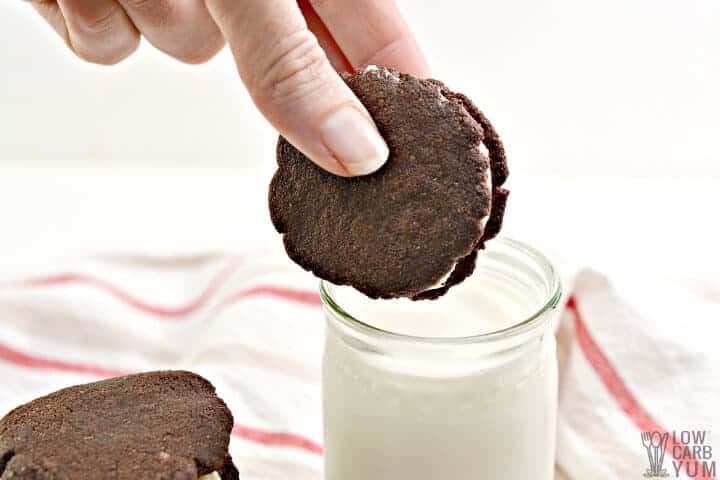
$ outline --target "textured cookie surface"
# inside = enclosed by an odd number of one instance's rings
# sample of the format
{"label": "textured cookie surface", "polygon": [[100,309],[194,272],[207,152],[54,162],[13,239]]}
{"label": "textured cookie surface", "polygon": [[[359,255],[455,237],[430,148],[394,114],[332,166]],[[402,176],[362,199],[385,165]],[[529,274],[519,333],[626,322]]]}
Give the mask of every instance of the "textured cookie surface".
{"label": "textured cookie surface", "polygon": [[222,400],[216,396],[214,387],[205,379],[189,372],[170,371],[139,374],[64,389],[16,408],[0,421],[0,479],[76,479],[111,478],[120,480],[159,479],[192,480],[216,470],[224,480],[237,480],[238,474],[227,451],[233,422],[232,415]]}
{"label": "textured cookie surface", "polygon": [[507,175],[501,145],[486,144],[490,159],[481,147],[485,134],[478,111],[466,98],[451,93],[439,81],[419,79],[377,66],[344,78],[370,112],[390,149],[389,161],[377,172],[364,177],[342,178],[320,169],[282,137],[277,146],[278,169],[270,186],[270,213],[276,229],[282,234],[286,250],[292,259],[321,278],[340,285],[351,285],[372,298],[392,298],[396,297],[435,298],[473,271],[475,250],[482,247],[486,226],[497,212],[491,211],[496,189],[491,177],[493,164],[503,165],[506,172],[499,177],[498,188]]}

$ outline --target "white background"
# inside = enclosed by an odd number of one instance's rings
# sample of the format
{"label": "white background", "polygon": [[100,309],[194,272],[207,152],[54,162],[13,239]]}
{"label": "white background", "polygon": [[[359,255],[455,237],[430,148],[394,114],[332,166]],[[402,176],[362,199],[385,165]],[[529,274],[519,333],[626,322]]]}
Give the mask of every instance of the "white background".
{"label": "white background", "polygon": [[[569,175],[654,176],[720,176],[720,2],[714,0],[494,0],[400,0],[438,78],[475,99],[495,123],[510,149],[515,174],[544,173]],[[184,66],[144,45],[135,57],[115,68],[93,67],[76,60],[23,0],[1,0],[0,7],[0,160],[22,165],[75,164],[232,166],[272,161],[274,133],[258,116],[236,76],[227,50],[204,67]]]}
{"label": "white background", "polygon": [[[603,2],[561,0],[403,1],[403,6],[437,76],[453,88],[471,95],[493,120],[509,147],[513,193],[505,232],[552,253],[562,263],[597,266],[605,271],[618,266],[644,276],[656,272],[687,275],[701,272],[711,283],[720,269],[716,221],[720,195],[720,3],[716,0],[611,0]],[[227,50],[205,66],[184,66],[144,45],[134,57],[117,67],[95,67],[75,59],[28,5],[19,0],[1,0],[0,15],[0,271],[23,269],[47,256],[73,251],[117,249],[165,252],[194,249],[240,249],[257,242],[280,247],[267,216],[265,189],[273,169],[275,134],[256,111],[236,76]]]}

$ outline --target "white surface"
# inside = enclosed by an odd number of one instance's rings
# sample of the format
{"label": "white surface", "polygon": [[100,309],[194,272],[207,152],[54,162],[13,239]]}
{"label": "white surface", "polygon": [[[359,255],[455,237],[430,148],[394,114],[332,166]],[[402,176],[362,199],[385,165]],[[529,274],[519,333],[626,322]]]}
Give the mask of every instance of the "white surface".
{"label": "white surface", "polygon": [[[611,0],[603,2],[580,2],[573,0],[450,0],[441,2],[400,0],[439,78],[475,99],[494,121],[509,147],[515,174],[626,175],[720,177],[720,139],[717,116],[720,106],[720,3],[716,0]],[[93,67],[74,58],[24,1],[0,1],[0,162],[24,165],[60,165],[70,163],[85,165],[238,165],[272,163],[274,133],[259,117],[236,76],[227,50],[209,64],[197,67],[184,66],[152,50],[146,43],[133,59],[115,68]]]}
{"label": "white surface", "polygon": [[[0,168],[0,218],[2,222],[0,241],[0,271],[24,270],[32,263],[42,264],[45,257],[92,251],[121,251],[167,254],[182,252],[216,250],[225,251],[244,250],[259,245],[282,250],[281,240],[270,223],[267,204],[267,187],[273,168],[265,165],[260,168],[237,169],[215,168],[162,169],[136,168]],[[512,193],[503,233],[535,246],[559,263],[566,273],[580,266],[592,266],[607,272],[629,272],[643,275],[702,277],[715,284],[720,265],[720,256],[716,253],[720,240],[716,219],[720,196],[720,180],[667,180],[567,177],[511,177]]]}

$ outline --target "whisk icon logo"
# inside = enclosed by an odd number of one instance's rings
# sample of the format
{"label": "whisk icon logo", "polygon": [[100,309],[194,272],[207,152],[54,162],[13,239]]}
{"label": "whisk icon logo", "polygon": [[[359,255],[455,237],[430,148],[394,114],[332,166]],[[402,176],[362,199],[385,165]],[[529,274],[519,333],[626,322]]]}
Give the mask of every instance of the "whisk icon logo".
{"label": "whisk icon logo", "polygon": [[644,477],[649,478],[669,477],[667,470],[663,466],[666,448],[669,436],[669,433],[665,432],[651,431],[653,432],[641,432],[642,443],[646,450],[649,463],[649,468],[644,472]]}

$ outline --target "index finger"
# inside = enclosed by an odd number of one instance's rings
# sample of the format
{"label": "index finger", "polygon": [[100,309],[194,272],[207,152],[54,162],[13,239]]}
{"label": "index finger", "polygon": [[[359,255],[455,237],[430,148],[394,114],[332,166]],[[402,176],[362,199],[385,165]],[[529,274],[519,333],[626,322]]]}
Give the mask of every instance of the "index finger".
{"label": "index finger", "polygon": [[416,40],[394,0],[310,0],[310,4],[326,26],[352,66],[357,69],[369,65],[380,65],[390,67],[420,77],[429,77],[430,70],[426,60]]}

